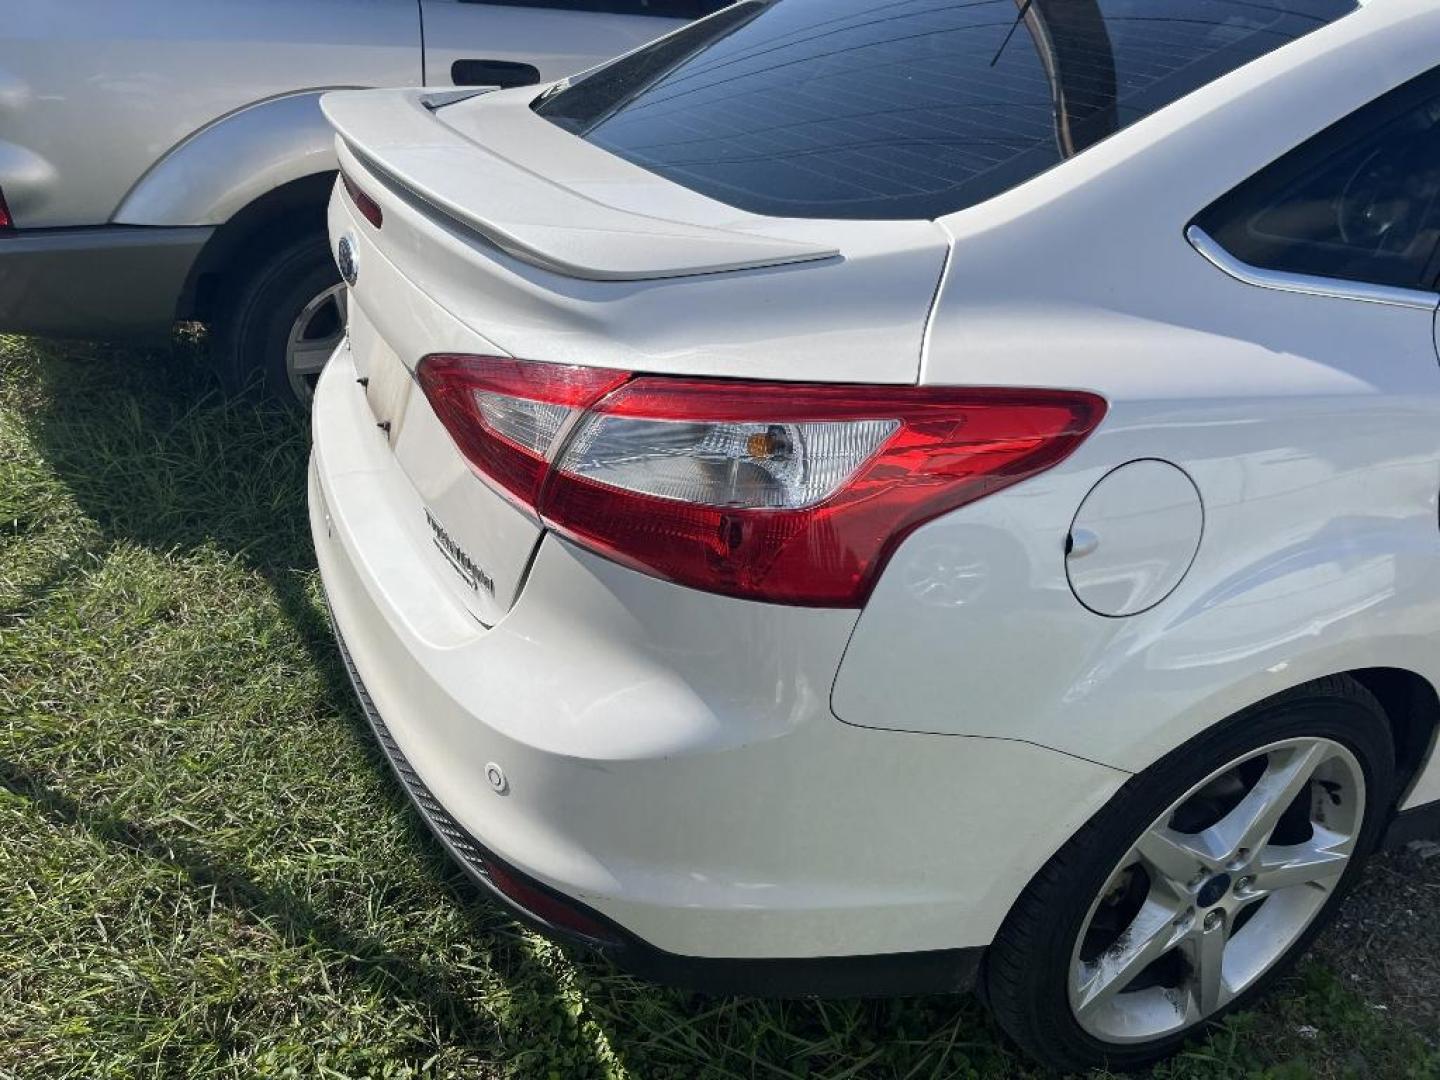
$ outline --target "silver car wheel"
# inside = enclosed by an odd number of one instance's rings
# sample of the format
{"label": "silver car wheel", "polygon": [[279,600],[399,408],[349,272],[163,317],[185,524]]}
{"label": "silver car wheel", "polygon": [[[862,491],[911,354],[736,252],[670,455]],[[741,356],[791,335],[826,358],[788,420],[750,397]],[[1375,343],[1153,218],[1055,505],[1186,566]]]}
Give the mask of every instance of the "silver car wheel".
{"label": "silver car wheel", "polygon": [[1363,771],[1355,755],[1337,741],[1299,737],[1262,747],[1221,767],[1179,799],[1140,836],[1113,871],[1090,908],[1072,952],[1068,993],[1074,1016],[1088,1033],[1110,1043],[1140,1042],[1175,1033],[1215,1015],[1281,959],[1329,899],[1349,863],[1364,821],[1366,789]]}
{"label": "silver car wheel", "polygon": [[342,283],[328,287],[308,303],[293,322],[286,344],[286,374],[295,399],[308,405],[321,371],[345,334],[348,296],[346,286]]}

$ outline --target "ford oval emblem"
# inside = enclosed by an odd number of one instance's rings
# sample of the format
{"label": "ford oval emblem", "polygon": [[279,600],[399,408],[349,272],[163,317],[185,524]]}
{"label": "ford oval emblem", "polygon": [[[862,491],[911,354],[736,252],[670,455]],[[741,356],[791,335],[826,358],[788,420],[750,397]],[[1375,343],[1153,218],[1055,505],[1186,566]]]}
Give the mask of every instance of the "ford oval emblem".
{"label": "ford oval emblem", "polygon": [[354,243],[349,236],[344,236],[339,241],[337,247],[337,265],[341,275],[346,283],[352,287],[356,284],[358,277],[358,259]]}

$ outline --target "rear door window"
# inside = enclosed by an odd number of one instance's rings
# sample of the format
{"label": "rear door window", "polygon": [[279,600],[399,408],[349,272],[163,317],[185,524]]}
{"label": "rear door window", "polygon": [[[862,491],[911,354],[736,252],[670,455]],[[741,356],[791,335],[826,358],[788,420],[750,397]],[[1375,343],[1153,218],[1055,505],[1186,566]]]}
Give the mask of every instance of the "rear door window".
{"label": "rear door window", "polygon": [[1064,160],[1219,76],[1357,8],[1354,0],[744,0],[714,16],[540,100],[537,112],[629,161],[731,205],[762,214],[809,217],[932,218],[981,202]]}
{"label": "rear door window", "polygon": [[1253,267],[1384,285],[1431,289],[1437,280],[1436,253],[1440,243],[1440,70],[1405,85],[1332,127],[1271,165],[1201,214],[1195,223],[1239,260]]}

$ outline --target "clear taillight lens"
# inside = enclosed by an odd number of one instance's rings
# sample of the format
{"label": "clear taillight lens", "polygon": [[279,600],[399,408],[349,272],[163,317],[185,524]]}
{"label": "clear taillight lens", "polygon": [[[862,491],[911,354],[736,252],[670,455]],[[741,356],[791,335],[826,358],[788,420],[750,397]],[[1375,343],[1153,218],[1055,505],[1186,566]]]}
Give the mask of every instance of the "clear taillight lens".
{"label": "clear taillight lens", "polygon": [[550,459],[559,448],[559,440],[568,422],[630,377],[628,373],[605,369],[525,362],[508,358],[459,355],[431,355],[422,360],[416,376],[432,407],[472,467],[495,488],[534,514]]}
{"label": "clear taillight lens", "polygon": [[892,551],[920,524],[1059,463],[1096,427],[1106,410],[1102,399],[1082,392],[772,383],[630,376],[623,372],[484,358],[428,357],[419,368],[421,384],[465,456],[481,476],[539,515],[550,528],[615,561],[695,588],[767,602],[844,607],[863,605]]}
{"label": "clear taillight lens", "polygon": [[899,426],[896,420],[862,420],[846,422],[714,422],[633,419],[608,415],[588,415],[569,441],[556,467],[565,474],[636,494],[711,506],[756,509],[802,509],[831,497],[884,443]]}

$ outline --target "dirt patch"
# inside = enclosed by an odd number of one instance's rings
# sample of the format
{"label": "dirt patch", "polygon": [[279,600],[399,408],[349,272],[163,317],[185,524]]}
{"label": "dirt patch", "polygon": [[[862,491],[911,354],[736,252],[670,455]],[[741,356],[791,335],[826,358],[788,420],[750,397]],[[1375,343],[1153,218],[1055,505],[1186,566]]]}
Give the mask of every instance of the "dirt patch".
{"label": "dirt patch", "polygon": [[1335,923],[1323,934],[1316,952],[1338,971],[1346,986],[1362,996],[1371,1007],[1413,1025],[1433,1043],[1440,1040],[1440,844],[1422,841],[1397,852],[1375,857],[1367,867],[1361,883],[1347,901]]}

